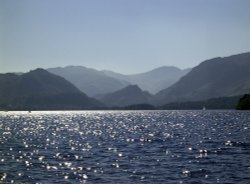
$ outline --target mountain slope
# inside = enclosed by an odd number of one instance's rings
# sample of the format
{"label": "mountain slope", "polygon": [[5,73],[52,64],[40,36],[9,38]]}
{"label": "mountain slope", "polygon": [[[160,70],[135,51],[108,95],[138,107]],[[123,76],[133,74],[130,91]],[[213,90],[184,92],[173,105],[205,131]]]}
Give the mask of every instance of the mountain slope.
{"label": "mountain slope", "polygon": [[79,90],[74,86],[63,78],[52,74],[42,69],[37,69],[21,75],[11,74],[0,74],[0,105],[2,108],[7,107],[11,109],[29,109],[27,108],[36,109],[76,109],[93,108],[97,108],[102,106],[102,104],[96,100],[90,98]]}
{"label": "mountain slope", "polygon": [[129,84],[128,82],[113,78],[109,76],[104,75],[102,72],[92,69],[81,66],[69,66],[62,68],[60,67],[47,69],[49,72],[59,76],[63,77],[73,84],[79,89],[83,92],[92,97],[100,94],[104,94],[116,91],[123,88]]}
{"label": "mountain slope", "polygon": [[127,81],[132,84],[136,84],[137,85],[142,89],[154,94],[160,91],[161,90],[166,88],[178,81],[179,79],[190,71],[190,69],[188,69],[182,70],[176,67],[168,66],[163,66],[144,73],[129,75],[124,75],[110,71],[103,71],[103,73],[114,78]]}
{"label": "mountain slope", "polygon": [[202,62],[201,64],[191,70],[187,75],[183,77],[176,83],[170,87],[157,93],[155,97],[155,104],[165,104],[171,102],[190,101],[194,101],[217,97],[221,97],[241,95],[245,93],[250,92],[250,51],[249,53],[245,53],[222,58],[216,58]]}
{"label": "mountain slope", "polygon": [[137,104],[141,104],[148,103],[152,97],[148,92],[144,91],[143,91],[136,85],[130,85],[126,87],[113,93],[112,93],[105,95],[101,98],[99,100],[108,106],[112,107],[115,106],[119,107],[123,106],[127,106]]}

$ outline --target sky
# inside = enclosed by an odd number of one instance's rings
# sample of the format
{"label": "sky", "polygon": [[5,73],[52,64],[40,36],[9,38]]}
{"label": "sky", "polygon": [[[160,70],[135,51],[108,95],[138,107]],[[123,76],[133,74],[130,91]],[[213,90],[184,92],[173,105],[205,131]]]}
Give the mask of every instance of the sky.
{"label": "sky", "polygon": [[196,66],[202,61],[216,57],[222,57],[250,51],[250,0],[244,0],[0,0],[0,73],[11,72],[25,72],[39,67],[44,68],[72,65],[80,65],[100,70],[105,69],[127,74],[138,73],[162,66],[176,66],[183,69]]}

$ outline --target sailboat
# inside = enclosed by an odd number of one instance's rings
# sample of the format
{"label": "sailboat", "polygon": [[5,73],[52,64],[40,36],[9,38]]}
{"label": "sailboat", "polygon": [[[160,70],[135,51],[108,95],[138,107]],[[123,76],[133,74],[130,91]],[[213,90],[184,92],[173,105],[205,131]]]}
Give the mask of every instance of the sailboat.
{"label": "sailboat", "polygon": [[207,107],[203,106],[202,110],[206,110],[206,108]]}

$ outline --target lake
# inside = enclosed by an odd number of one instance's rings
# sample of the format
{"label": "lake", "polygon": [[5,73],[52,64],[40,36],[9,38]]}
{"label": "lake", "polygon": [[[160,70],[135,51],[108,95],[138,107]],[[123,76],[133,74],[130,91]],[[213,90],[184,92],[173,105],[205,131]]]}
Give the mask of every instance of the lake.
{"label": "lake", "polygon": [[250,184],[250,111],[200,111],[56,111],[48,112],[44,111],[30,112],[0,112],[0,183],[72,183],[125,183],[177,183],[205,183]]}

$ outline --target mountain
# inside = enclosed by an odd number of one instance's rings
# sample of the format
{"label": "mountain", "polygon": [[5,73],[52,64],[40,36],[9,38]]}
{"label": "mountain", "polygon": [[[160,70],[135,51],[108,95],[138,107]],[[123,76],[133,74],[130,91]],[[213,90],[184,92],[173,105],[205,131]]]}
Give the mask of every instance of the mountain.
{"label": "mountain", "polygon": [[143,104],[147,103],[151,100],[152,96],[147,92],[146,91],[142,91],[137,85],[130,85],[128,86],[115,92],[105,95],[98,99],[106,105],[110,107],[119,107],[132,105],[137,104]]}
{"label": "mountain", "polygon": [[176,67],[168,67],[166,66],[157,68],[153,70],[143,73],[130,75],[126,75],[118,73],[111,71],[99,71],[94,69],[88,68],[81,66],[66,66],[68,67],[48,68],[47,71],[65,78],[67,80],[73,84],[79,89],[84,92],[89,96],[94,97],[105,94],[114,92],[123,88],[131,84],[137,85],[142,89],[150,92],[151,93],[155,93],[159,91],[168,87],[177,81],[184,75],[188,73],[191,69],[182,70]]}
{"label": "mountain", "polygon": [[38,69],[19,75],[10,73],[4,74],[0,74],[0,108],[17,109],[68,109],[78,109],[95,108],[104,107],[101,103],[94,99],[90,98],[70,83],[63,78],[52,74],[42,69]]}
{"label": "mountain", "polygon": [[204,100],[211,98],[233,96],[241,95],[250,92],[250,52],[245,53],[222,58],[220,57],[204,61],[196,67],[191,70],[188,74],[184,76],[177,82],[173,85],[168,88],[161,91],[155,95],[155,104],[161,105],[171,102],[196,101]]}
{"label": "mountain", "polygon": [[163,66],[144,73],[135,74],[131,75],[125,75],[117,73],[110,71],[103,71],[104,74],[117,79],[125,81],[128,81],[129,83],[138,85],[141,89],[148,91],[153,94],[157,93],[157,92],[170,86],[176,82],[183,76],[187,74],[191,69],[188,69],[182,70],[176,67],[170,66]]}
{"label": "mountain", "polygon": [[123,88],[129,84],[128,82],[104,75],[103,72],[101,72],[97,70],[88,68],[81,66],[69,66],[62,68],[63,67],[54,68],[50,68],[46,70],[50,72],[50,73],[61,76],[73,84],[79,89],[83,92],[92,97],[100,94],[104,94],[116,91]]}

